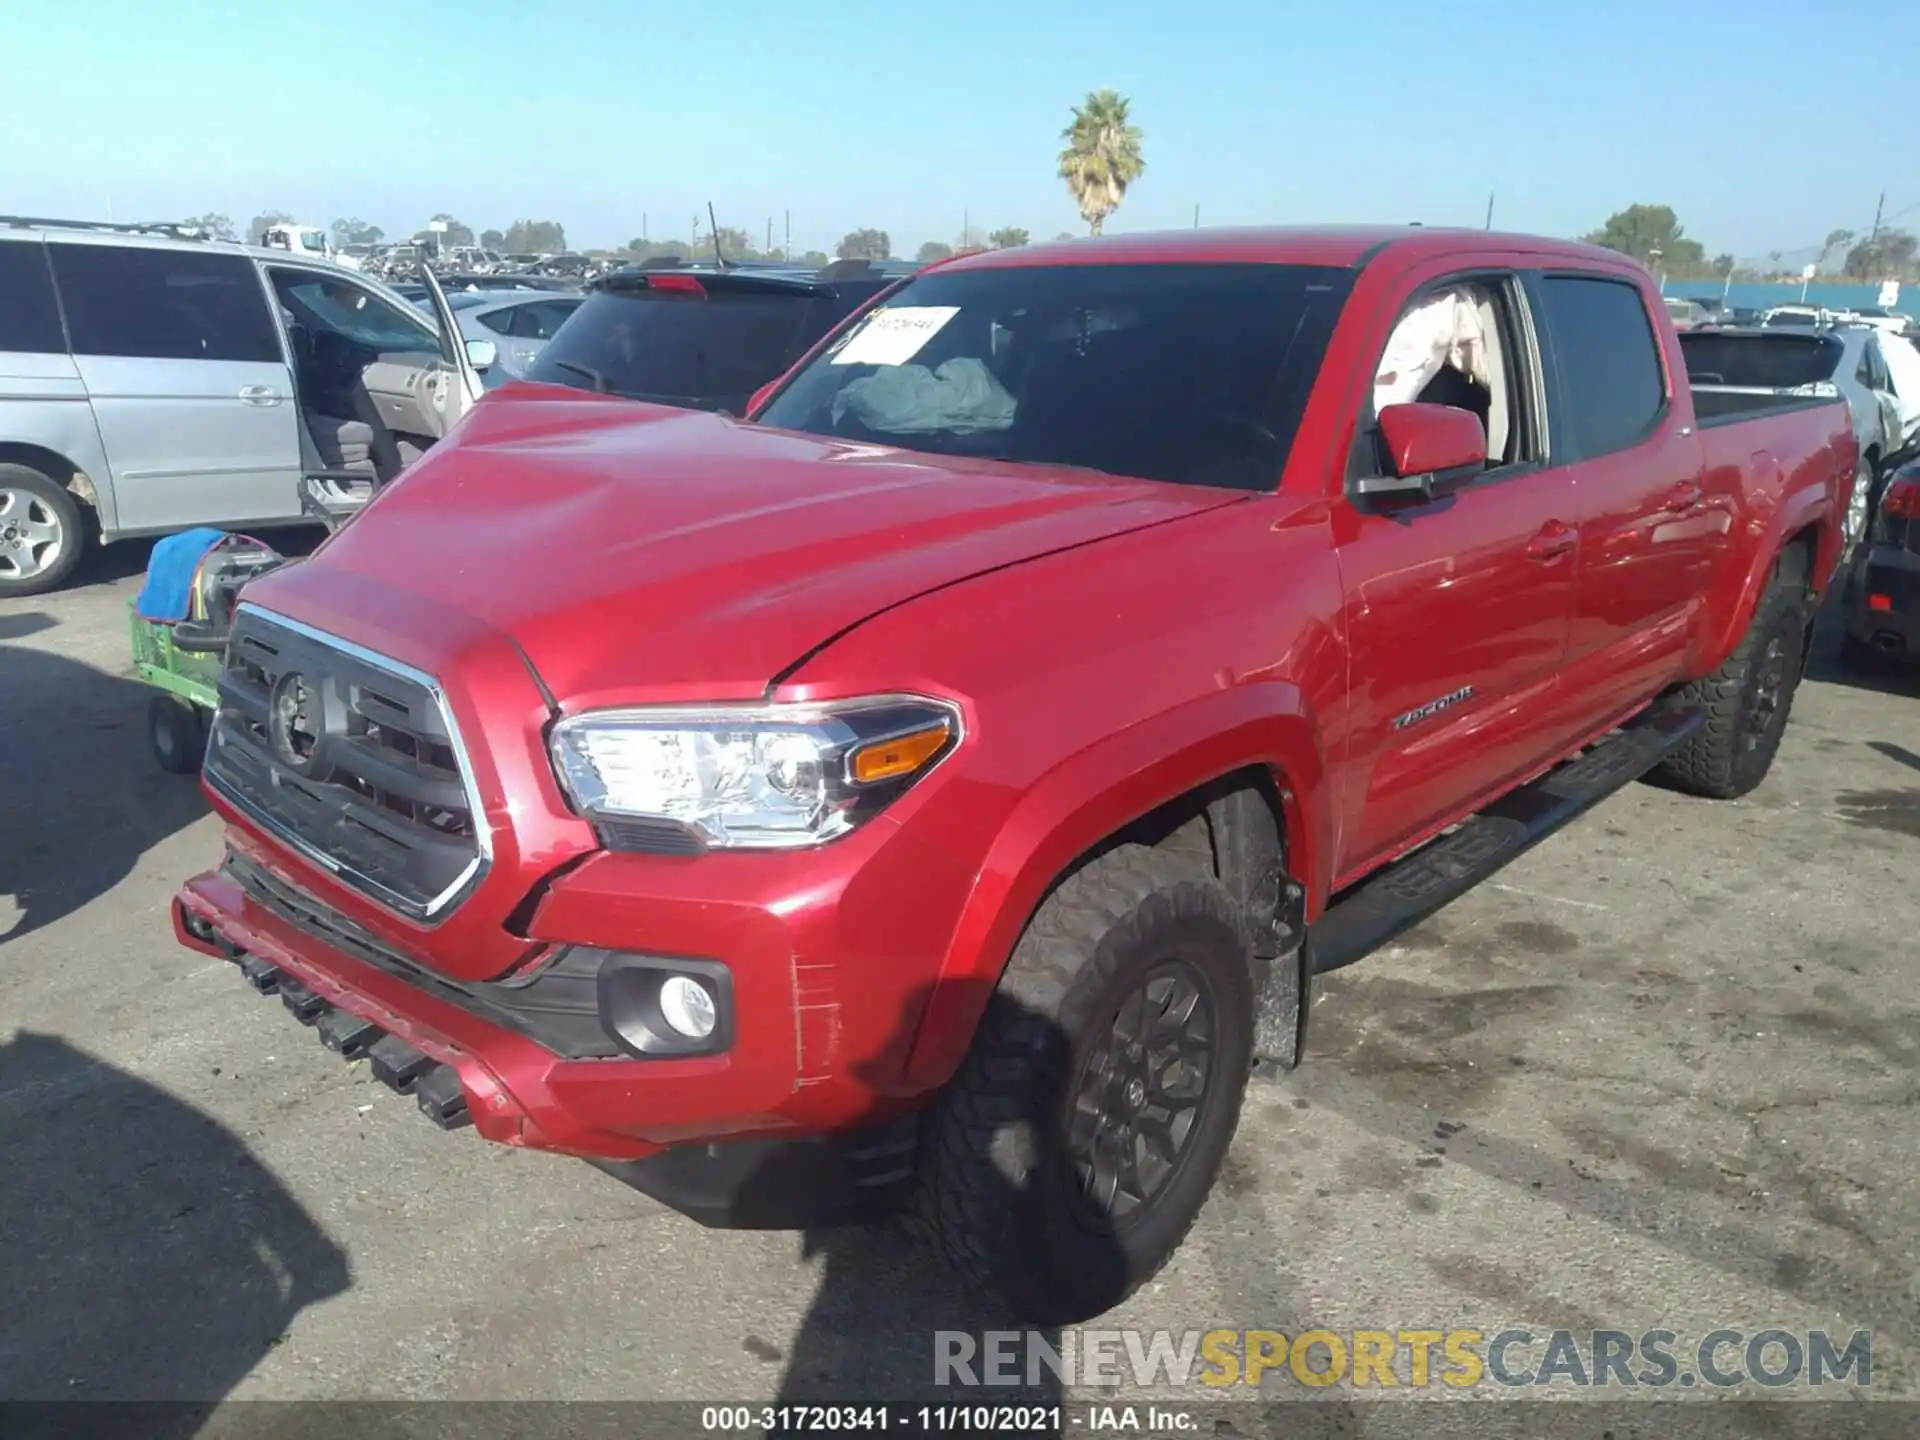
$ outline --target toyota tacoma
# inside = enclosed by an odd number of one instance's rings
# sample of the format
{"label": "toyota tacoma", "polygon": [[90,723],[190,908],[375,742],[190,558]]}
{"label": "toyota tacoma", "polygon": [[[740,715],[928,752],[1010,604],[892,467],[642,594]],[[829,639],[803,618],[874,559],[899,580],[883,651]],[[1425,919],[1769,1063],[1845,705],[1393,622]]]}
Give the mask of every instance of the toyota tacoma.
{"label": "toyota tacoma", "polygon": [[1617,789],[1641,777],[1721,799],[1757,786],[1779,747],[1859,459],[1844,402],[1817,394],[1696,398],[1657,287],[1631,259],[1571,242],[1410,228],[1228,231],[1106,238],[975,254],[929,268],[849,317],[734,419],[533,383],[502,388],[313,555],[249,585],[229,645],[202,783],[226,824],[225,860],[178,892],[174,926],[449,1128],[584,1158],[713,1225],[824,1224],[903,1206],[943,1251],[1039,1321],[1094,1315],[1150,1277],[1179,1246],[1218,1174],[1252,1068],[1299,1062],[1315,977],[1373,951]]}

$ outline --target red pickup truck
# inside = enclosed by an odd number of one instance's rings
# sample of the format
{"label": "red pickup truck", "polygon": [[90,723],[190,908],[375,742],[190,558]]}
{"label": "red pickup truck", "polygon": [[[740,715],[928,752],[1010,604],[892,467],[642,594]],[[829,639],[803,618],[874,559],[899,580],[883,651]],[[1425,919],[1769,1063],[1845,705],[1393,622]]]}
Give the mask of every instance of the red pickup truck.
{"label": "red pickup truck", "polygon": [[1619,255],[1566,242],[1416,228],[1236,231],[1117,237],[979,254],[926,269],[845,322],[735,420],[531,384],[501,390],[313,556],[250,585],[232,635],[203,777],[228,826],[226,859],[179,891],[174,926],[450,1128],[583,1157],[712,1224],[768,1225],[855,1217],[902,1203],[948,1254],[1041,1320],[1093,1315],[1153,1274],[1179,1244],[1216,1179],[1253,1065],[1298,1062],[1314,976],[1374,950],[1618,787],[1650,772],[1701,796],[1739,796],[1765,776],[1788,718],[1815,606],[1835,569],[1855,452],[1844,403],[1788,397],[1721,415],[1696,408],[1675,334],[1645,271]]}

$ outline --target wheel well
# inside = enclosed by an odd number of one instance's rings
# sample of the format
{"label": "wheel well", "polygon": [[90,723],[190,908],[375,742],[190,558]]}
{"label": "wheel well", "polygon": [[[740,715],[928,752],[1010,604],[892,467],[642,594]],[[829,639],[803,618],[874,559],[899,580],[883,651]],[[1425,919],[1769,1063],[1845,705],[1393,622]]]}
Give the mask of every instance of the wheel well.
{"label": "wheel well", "polygon": [[1819,538],[1818,524],[1805,527],[1786,539],[1776,563],[1775,574],[1780,581],[1806,586],[1814,572]]}
{"label": "wheel well", "polygon": [[1097,857],[1121,845],[1140,844],[1168,853],[1191,856],[1195,867],[1218,881],[1244,907],[1259,953],[1267,958],[1292,948],[1301,925],[1298,892],[1288,892],[1286,821],[1274,775],[1264,766],[1251,766],[1223,775],[1168,800],[1109,835],[1075,859],[1054,882],[1055,886]]}
{"label": "wheel well", "polygon": [[35,445],[19,442],[0,442],[0,462],[21,465],[38,471],[71,492],[84,504],[97,510],[97,496],[91,479],[68,459],[57,452]]}

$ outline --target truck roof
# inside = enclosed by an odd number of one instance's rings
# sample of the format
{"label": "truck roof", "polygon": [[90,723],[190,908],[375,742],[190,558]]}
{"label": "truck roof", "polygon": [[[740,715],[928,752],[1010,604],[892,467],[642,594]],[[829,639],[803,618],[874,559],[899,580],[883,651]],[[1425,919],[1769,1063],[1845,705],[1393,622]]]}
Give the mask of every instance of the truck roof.
{"label": "truck roof", "polygon": [[1583,260],[1606,259],[1616,264],[1628,257],[1580,242],[1462,228],[1376,225],[1364,226],[1243,227],[1177,230],[1101,236],[976,252],[937,263],[939,270],[1057,264],[1198,263],[1266,263],[1358,267],[1390,245],[1398,251],[1453,254],[1465,248],[1492,251],[1522,250]]}

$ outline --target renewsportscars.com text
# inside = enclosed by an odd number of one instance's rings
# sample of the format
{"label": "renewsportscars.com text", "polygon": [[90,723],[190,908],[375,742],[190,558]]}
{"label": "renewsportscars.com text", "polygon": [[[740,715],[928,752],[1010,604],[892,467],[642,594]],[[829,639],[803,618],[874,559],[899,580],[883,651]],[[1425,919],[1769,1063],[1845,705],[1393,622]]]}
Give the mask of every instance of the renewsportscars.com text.
{"label": "renewsportscars.com text", "polygon": [[1033,1386],[1052,1380],[1065,1385],[1222,1388],[1282,1384],[1319,1388],[1343,1384],[1355,1387],[1602,1387],[1636,1390],[1847,1385],[1863,1389],[1872,1385],[1872,1334],[1857,1330],[1840,1342],[1824,1331],[1715,1329],[1691,1342],[1668,1329],[1591,1331],[1457,1328],[1274,1331],[1229,1329],[1198,1331],[1068,1330],[1056,1342],[1031,1331],[934,1332],[934,1381],[941,1386]]}

